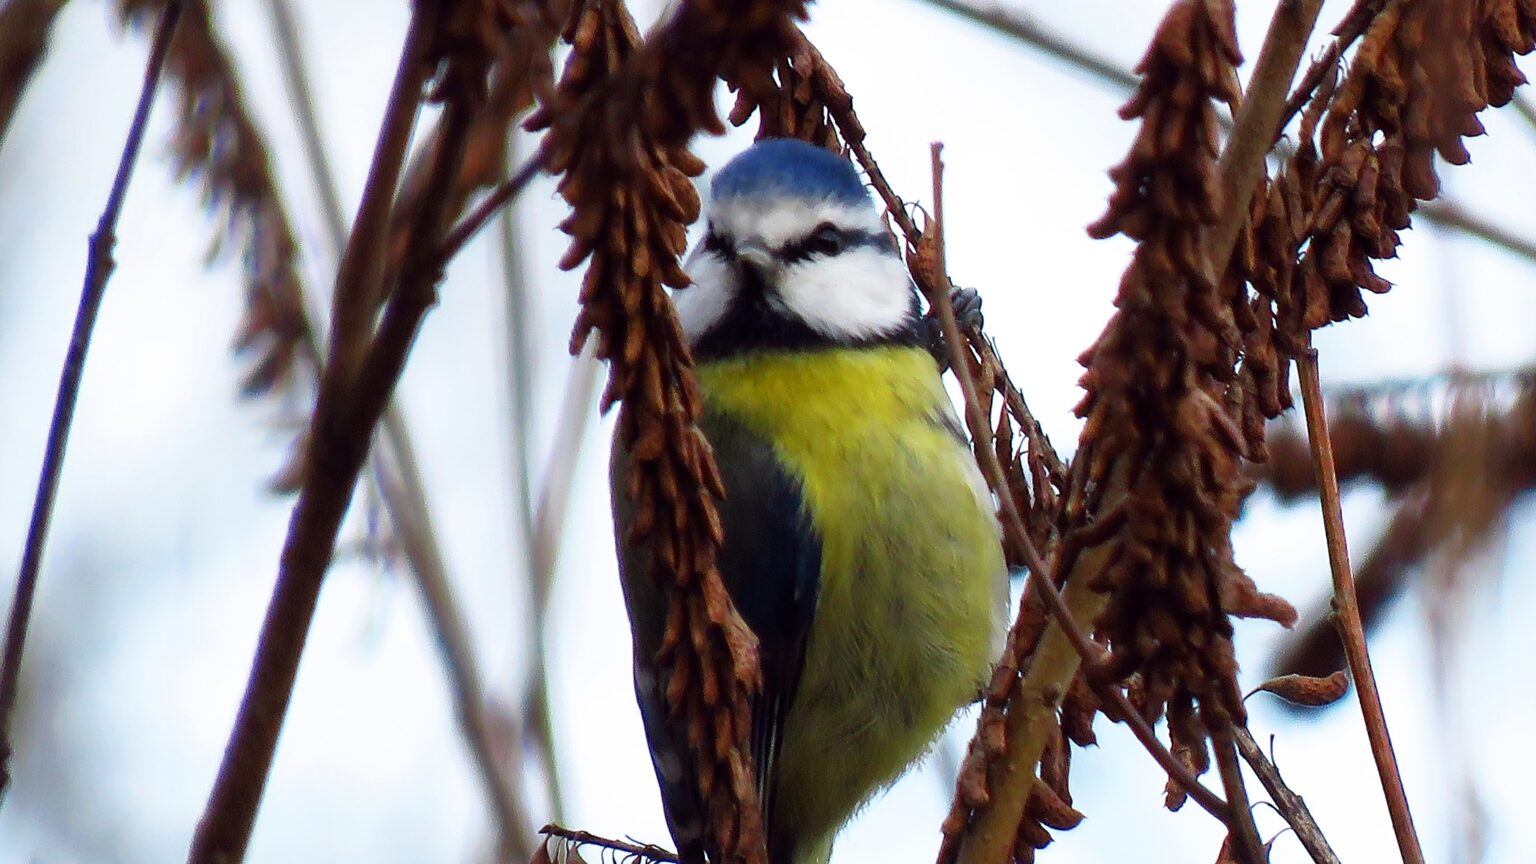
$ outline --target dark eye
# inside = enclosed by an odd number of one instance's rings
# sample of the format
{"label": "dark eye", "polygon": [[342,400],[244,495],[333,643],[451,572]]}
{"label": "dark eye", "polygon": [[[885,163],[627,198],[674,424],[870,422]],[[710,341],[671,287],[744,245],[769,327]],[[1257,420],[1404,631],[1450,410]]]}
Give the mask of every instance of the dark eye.
{"label": "dark eye", "polygon": [[808,253],[829,256],[836,256],[844,250],[845,244],[843,233],[835,226],[829,223],[821,223],[807,238],[805,242],[805,248]]}
{"label": "dark eye", "polygon": [[702,246],[705,250],[722,256],[731,254],[732,244],[711,225],[708,230],[702,242]]}

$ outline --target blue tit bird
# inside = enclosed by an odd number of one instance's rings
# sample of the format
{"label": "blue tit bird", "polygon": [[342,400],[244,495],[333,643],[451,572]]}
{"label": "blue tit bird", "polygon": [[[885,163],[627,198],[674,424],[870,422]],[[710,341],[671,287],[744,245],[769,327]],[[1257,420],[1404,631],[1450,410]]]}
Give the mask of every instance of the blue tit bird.
{"label": "blue tit bird", "polygon": [[[673,296],[694,359],[704,407],[701,427],[714,452],[726,493],[718,504],[723,533],[718,568],[738,612],[759,640],[764,689],[754,701],[750,736],[771,864],[825,864],[834,836],[854,812],[919,758],[960,707],[976,698],[1001,645],[1007,606],[1007,577],[993,504],[943,386],[912,282],[876,207],[852,165],[835,154],[798,140],[762,140],[727,164],[713,180],[707,232],[685,265],[693,283]],[[654,664],[665,624],[665,603],[647,570],[648,552],[624,540],[635,509],[625,493],[626,459],[616,442],[611,475],[623,587],[632,625],[636,690],[669,827],[685,864],[704,864],[704,812],[683,730],[667,718],[666,682]]]}

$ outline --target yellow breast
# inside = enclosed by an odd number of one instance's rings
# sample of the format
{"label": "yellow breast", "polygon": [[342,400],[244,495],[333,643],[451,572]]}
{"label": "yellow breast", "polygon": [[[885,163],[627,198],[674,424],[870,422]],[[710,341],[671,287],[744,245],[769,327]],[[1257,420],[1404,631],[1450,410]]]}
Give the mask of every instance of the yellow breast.
{"label": "yellow breast", "polygon": [[787,470],[801,481],[806,506],[823,543],[820,594],[798,693],[786,725],[779,765],[779,809],[772,815],[829,848],[831,836],[870,793],[895,779],[923,751],[961,705],[974,699],[990,668],[992,650],[1006,600],[1006,579],[995,515],[970,453],[954,434],[953,413],[931,356],[919,348],[891,346],[764,355],[707,363],[697,370],[708,410],[724,414],[770,441]]}

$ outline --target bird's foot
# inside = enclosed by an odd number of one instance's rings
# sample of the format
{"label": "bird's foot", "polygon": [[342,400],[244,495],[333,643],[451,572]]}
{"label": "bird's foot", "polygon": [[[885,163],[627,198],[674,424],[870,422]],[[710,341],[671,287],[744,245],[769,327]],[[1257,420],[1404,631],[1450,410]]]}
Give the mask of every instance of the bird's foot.
{"label": "bird's foot", "polygon": [[[956,321],[962,331],[973,327],[978,329],[983,326],[982,299],[977,289],[956,287],[951,290],[950,299]],[[939,364],[941,372],[949,369],[949,356],[941,324],[935,312],[931,309],[919,323],[919,334],[924,345]]]}

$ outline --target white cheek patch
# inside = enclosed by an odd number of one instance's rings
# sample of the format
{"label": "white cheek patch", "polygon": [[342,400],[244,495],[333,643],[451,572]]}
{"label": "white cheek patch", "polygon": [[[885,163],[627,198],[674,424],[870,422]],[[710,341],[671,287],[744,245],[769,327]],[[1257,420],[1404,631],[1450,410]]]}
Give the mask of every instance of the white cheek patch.
{"label": "white cheek patch", "polygon": [[812,228],[823,223],[830,223],[842,229],[860,232],[884,233],[885,227],[879,213],[869,204],[849,205],[830,199],[811,199],[774,197],[763,199],[737,196],[714,202],[710,211],[710,221],[718,232],[730,238],[753,238],[771,249],[777,249],[804,237]]}
{"label": "white cheek patch", "polygon": [[673,292],[672,299],[686,339],[692,345],[727,314],[739,290],[733,270],[716,255],[699,247],[693,252],[685,263],[685,270],[693,281],[691,286]]}
{"label": "white cheek patch", "polygon": [[823,336],[835,338],[862,339],[893,334],[906,325],[911,315],[912,294],[908,274],[899,259],[888,251],[861,245],[834,256],[815,256],[786,268],[775,297],[784,308]]}

